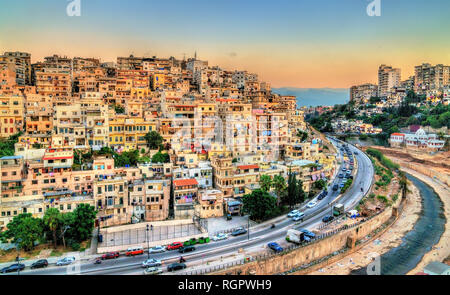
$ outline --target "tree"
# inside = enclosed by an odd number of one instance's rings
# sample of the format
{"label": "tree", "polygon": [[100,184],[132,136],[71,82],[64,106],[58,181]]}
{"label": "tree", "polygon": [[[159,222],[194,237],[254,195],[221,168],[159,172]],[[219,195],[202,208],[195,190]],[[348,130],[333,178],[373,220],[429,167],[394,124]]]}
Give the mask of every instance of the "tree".
{"label": "tree", "polygon": [[267,192],[261,189],[257,189],[250,194],[244,195],[242,199],[243,203],[243,211],[249,214],[253,220],[265,220],[273,216],[276,212],[277,206],[276,204],[277,202],[276,198],[271,195]]}
{"label": "tree", "polygon": [[158,149],[162,146],[163,138],[158,132],[154,131],[151,131],[144,136],[144,137],[147,142],[147,146],[148,145],[150,149]]}
{"label": "tree", "polygon": [[296,204],[301,203],[305,200],[305,193],[303,189],[303,183],[301,180],[297,180],[295,174],[290,172],[289,171],[288,180],[287,193],[283,201],[283,203],[289,205],[290,209],[291,208]]}
{"label": "tree", "polygon": [[14,217],[12,221],[7,225],[7,230],[2,233],[2,240],[12,240],[13,243],[18,243],[19,247],[25,249],[23,250],[29,251],[34,248],[34,242],[40,240],[43,235],[43,227],[42,220],[37,218],[32,217],[32,213],[23,213]]}
{"label": "tree", "polygon": [[78,206],[73,212],[73,216],[71,222],[69,231],[69,235],[71,239],[77,242],[81,242],[91,237],[92,232],[94,228],[96,213],[97,213],[94,207],[88,204],[83,203],[78,205]]}
{"label": "tree", "polygon": [[306,140],[308,137],[308,132],[300,130],[299,129],[297,133],[297,137],[299,137],[302,142]]}
{"label": "tree", "polygon": [[272,180],[270,176],[266,175],[261,175],[259,182],[260,185],[262,190],[266,192],[269,192],[272,185]]}
{"label": "tree", "polygon": [[325,180],[321,179],[313,183],[314,188],[319,189],[317,190],[321,190],[325,188],[326,188],[327,182]]}
{"label": "tree", "polygon": [[43,218],[43,222],[46,227],[51,231],[54,245],[54,248],[58,247],[57,246],[57,231],[61,224],[61,215],[60,211],[56,208],[49,208],[45,213]]}
{"label": "tree", "polygon": [[151,161],[153,163],[166,163],[170,162],[170,156],[166,153],[157,152],[152,158]]}
{"label": "tree", "polygon": [[124,114],[125,112],[125,108],[119,105],[115,104],[114,107],[116,113],[119,114]]}

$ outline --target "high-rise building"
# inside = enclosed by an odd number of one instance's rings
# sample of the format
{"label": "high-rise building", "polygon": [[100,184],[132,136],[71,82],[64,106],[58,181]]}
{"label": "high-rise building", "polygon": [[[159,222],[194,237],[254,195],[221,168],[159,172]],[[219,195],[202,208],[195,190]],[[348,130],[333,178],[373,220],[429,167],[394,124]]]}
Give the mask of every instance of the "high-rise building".
{"label": "high-rise building", "polygon": [[380,65],[378,72],[378,96],[383,97],[387,97],[392,89],[392,88],[401,86],[400,85],[401,79],[401,70],[398,68],[393,68],[390,66],[384,65]]}
{"label": "high-rise building", "polygon": [[22,52],[6,52],[2,55],[0,55],[0,69],[4,69],[6,68],[10,69],[15,72],[16,76],[16,83],[19,85],[31,85],[31,54]]}
{"label": "high-rise building", "polygon": [[450,66],[445,66],[440,64],[433,66],[427,63],[423,64],[415,67],[415,92],[422,93],[431,90],[442,90],[446,86],[450,85]]}

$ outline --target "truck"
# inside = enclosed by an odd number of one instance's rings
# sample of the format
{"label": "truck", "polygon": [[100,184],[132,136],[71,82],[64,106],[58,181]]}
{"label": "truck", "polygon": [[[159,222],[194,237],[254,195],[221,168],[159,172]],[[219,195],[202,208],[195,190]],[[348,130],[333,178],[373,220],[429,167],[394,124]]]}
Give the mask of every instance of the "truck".
{"label": "truck", "polygon": [[309,241],[310,239],[304,232],[297,230],[293,229],[289,229],[287,233],[286,239],[287,241],[292,243],[299,244],[305,241]]}
{"label": "truck", "polygon": [[333,215],[335,216],[339,216],[343,214],[344,214],[344,205],[339,203],[340,204],[336,204],[333,208]]}

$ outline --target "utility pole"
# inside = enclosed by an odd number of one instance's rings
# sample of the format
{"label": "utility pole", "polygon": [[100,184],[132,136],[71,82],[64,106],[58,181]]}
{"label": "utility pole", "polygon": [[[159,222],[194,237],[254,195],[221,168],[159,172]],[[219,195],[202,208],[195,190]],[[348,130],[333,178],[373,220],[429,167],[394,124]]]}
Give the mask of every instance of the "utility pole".
{"label": "utility pole", "polygon": [[147,251],[148,255],[148,259],[150,259],[150,254],[149,249],[150,251],[149,244],[149,236],[148,238],[149,232],[149,225],[148,223],[146,228],[147,238],[147,244],[148,248]]}
{"label": "utility pole", "polygon": [[250,215],[248,215],[248,222],[247,227],[248,237],[248,241],[249,239],[250,235],[249,237],[250,233],[250,229],[249,225]]}

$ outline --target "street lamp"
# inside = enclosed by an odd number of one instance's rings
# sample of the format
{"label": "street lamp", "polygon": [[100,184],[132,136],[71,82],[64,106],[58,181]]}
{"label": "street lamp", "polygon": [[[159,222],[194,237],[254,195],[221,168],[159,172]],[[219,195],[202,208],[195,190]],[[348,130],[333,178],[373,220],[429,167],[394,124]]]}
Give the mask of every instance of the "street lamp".
{"label": "street lamp", "polygon": [[149,244],[149,236],[148,238],[149,232],[149,225],[148,223],[146,228],[147,238],[147,243],[148,249],[147,251],[148,255],[148,259],[150,259],[150,254],[149,249],[150,251]]}
{"label": "street lamp", "polygon": [[18,265],[18,273],[16,274],[20,275],[20,259],[21,261],[20,256],[20,244],[22,241],[22,239],[20,238],[18,239],[17,240],[16,244],[17,254],[16,261]]}
{"label": "street lamp", "polygon": [[248,231],[248,241],[250,237],[250,235],[249,237],[250,231],[249,223],[250,219],[250,213],[248,216],[247,233]]}

